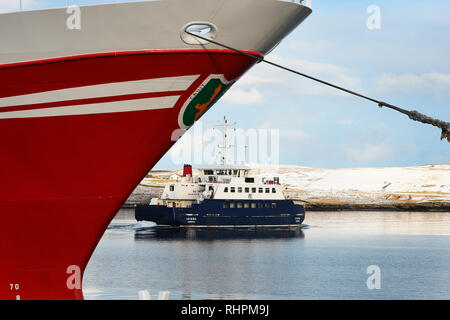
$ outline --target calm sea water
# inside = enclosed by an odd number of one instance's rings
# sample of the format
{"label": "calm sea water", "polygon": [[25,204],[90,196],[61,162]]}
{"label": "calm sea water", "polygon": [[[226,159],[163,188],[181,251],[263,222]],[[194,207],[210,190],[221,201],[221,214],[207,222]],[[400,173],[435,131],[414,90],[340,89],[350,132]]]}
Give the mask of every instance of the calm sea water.
{"label": "calm sea water", "polygon": [[[160,291],[170,291],[170,299],[450,299],[450,213],[368,212],[308,212],[304,228],[297,230],[269,229],[253,230],[184,230],[156,227],[151,223],[144,222],[136,223],[132,210],[122,209],[112,222],[93,255],[86,270],[83,286],[86,299],[137,299],[139,290],[148,290],[155,300]],[[367,269],[371,265],[379,266],[381,288],[369,290],[366,283],[369,276]]]}

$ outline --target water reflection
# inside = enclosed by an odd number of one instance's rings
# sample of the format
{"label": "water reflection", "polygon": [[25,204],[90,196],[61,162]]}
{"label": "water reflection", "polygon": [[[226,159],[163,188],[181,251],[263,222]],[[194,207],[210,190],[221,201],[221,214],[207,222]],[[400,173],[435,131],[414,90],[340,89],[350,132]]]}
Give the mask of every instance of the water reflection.
{"label": "water reflection", "polygon": [[257,229],[253,228],[226,229],[202,228],[183,228],[169,227],[153,226],[155,227],[143,228],[135,230],[134,238],[136,241],[143,240],[198,240],[203,241],[226,240],[234,240],[275,239],[304,238],[304,233],[301,228],[261,228]]}
{"label": "water reflection", "polygon": [[[187,229],[156,227],[152,222],[135,222],[133,210],[123,210],[109,227],[94,253],[85,272],[84,285],[86,296],[91,299],[136,299],[138,290],[148,289],[155,299],[158,291],[171,291],[171,299],[269,299],[448,299],[450,295],[449,251],[450,245],[450,213],[370,212],[310,212],[306,214],[305,225],[302,229]],[[366,283],[369,276],[366,272],[368,265],[379,265],[382,273],[382,290],[368,290]]]}

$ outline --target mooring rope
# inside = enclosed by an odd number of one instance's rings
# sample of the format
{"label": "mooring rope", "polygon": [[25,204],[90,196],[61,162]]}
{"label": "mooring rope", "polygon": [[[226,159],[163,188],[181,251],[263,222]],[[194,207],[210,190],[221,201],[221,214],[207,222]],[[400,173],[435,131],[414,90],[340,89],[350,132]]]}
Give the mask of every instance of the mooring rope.
{"label": "mooring rope", "polygon": [[345,92],[358,97],[368,100],[377,104],[380,108],[385,107],[398,111],[406,115],[412,120],[427,124],[430,124],[441,129],[442,131],[441,140],[446,139],[450,143],[450,123],[429,117],[415,110],[411,111],[407,110],[401,108],[387,103],[361,94],[356,92],[333,84],[289,68],[267,60],[263,57],[251,54],[213,40],[187,31],[184,32],[200,39],[217,45],[236,52],[242,55],[247,56],[276,67],[309,79]]}

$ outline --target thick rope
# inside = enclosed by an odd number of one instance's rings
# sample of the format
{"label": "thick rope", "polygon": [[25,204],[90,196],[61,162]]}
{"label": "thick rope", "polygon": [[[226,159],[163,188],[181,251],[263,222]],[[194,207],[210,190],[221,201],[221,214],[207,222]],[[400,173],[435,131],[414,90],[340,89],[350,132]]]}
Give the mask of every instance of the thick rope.
{"label": "thick rope", "polygon": [[233,51],[245,56],[258,60],[258,62],[264,62],[268,64],[279,68],[298,75],[323,84],[345,92],[350,94],[370,101],[376,103],[380,107],[386,107],[402,113],[406,115],[412,120],[427,124],[430,124],[441,129],[442,131],[441,140],[446,139],[450,143],[450,123],[437,119],[432,118],[413,110],[412,112],[401,108],[381,101],[361,94],[356,92],[333,84],[300,72],[278,64],[267,60],[262,57],[245,52],[210,39],[187,31],[184,31],[188,34],[195,37]]}

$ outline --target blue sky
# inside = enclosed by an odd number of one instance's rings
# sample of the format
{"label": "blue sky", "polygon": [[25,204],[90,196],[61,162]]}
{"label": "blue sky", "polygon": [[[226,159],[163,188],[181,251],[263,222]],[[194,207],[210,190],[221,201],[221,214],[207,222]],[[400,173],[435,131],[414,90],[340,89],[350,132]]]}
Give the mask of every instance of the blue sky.
{"label": "blue sky", "polygon": [[[348,0],[313,0],[313,14],[291,34],[266,58],[323,79],[407,109],[413,109],[441,120],[450,121],[450,23],[448,16],[450,1],[442,0],[419,1],[393,0],[380,1]],[[450,143],[439,140],[440,129],[412,121],[405,116],[389,109],[379,109],[375,104],[317,85],[312,82],[278,70],[260,63],[249,72],[202,118],[204,127],[209,127],[219,122],[224,116],[237,123],[239,128],[272,128],[280,130],[280,163],[327,168],[378,166],[406,166],[441,163],[450,163]],[[366,11],[370,5],[377,5],[381,10],[381,30],[369,30],[365,24],[369,16]],[[65,0],[44,1],[36,0],[22,0],[26,9],[65,6]],[[177,168],[167,154],[155,168]],[[0,10],[12,10],[13,0],[0,0]],[[89,4],[111,2],[115,1],[71,0],[71,4]]]}
{"label": "blue sky", "polygon": [[[328,1],[314,0],[313,5],[313,14],[287,38],[267,58],[332,82],[358,90],[370,96],[450,122],[450,22],[446,14],[450,8],[450,1]],[[237,100],[226,96],[205,116],[205,120],[218,121],[222,115],[226,115],[243,127],[271,126],[280,129],[280,163],[329,168],[372,166],[405,166],[435,163],[450,163],[450,143],[439,140],[441,130],[411,120],[395,111],[379,108],[370,102],[346,95],[264,65],[260,63],[235,86],[243,98],[246,91],[250,102],[251,92],[260,94],[253,104],[238,104]],[[381,30],[369,30],[366,25],[368,5],[377,4],[381,10]],[[283,80],[258,84],[258,79],[277,78]]]}

